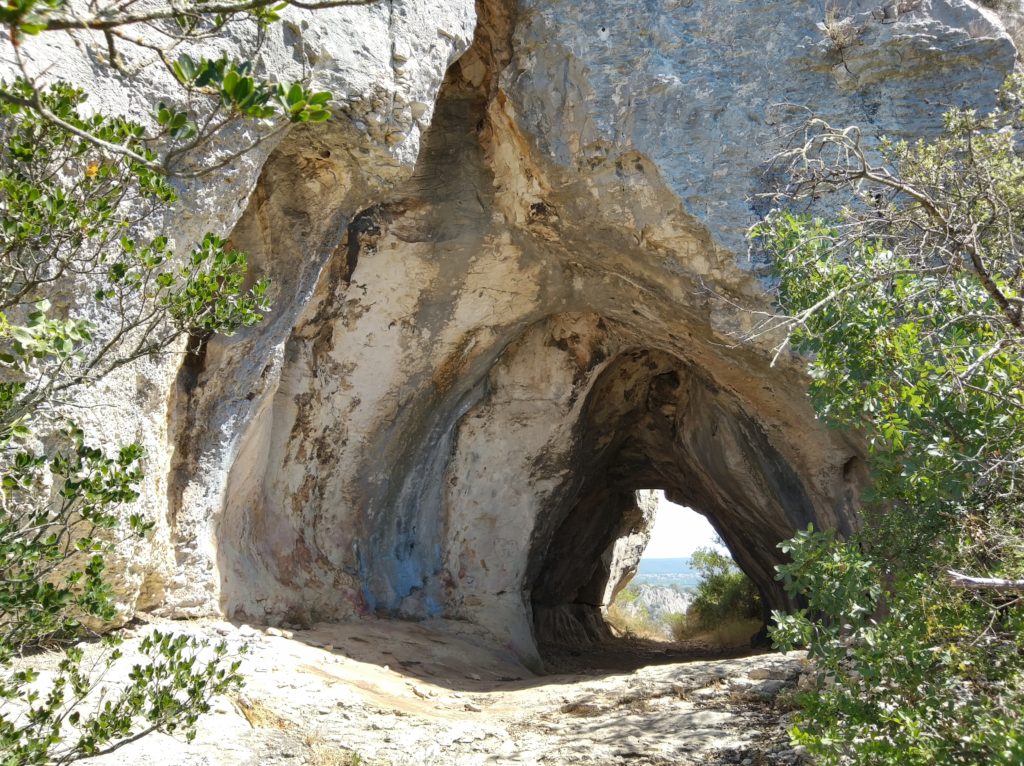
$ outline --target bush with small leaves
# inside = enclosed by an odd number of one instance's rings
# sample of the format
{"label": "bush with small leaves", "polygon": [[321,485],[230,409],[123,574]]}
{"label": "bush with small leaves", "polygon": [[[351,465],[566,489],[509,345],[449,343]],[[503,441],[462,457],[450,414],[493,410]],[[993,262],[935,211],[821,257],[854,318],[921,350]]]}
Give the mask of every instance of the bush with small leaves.
{"label": "bush with small leaves", "polygon": [[[5,46],[20,75],[0,82],[0,702],[0,763],[7,765],[65,763],[115,750],[155,730],[193,736],[198,717],[209,710],[210,699],[239,687],[238,662],[226,659],[226,648],[154,632],[140,646],[146,659],[131,670],[127,682],[107,683],[104,679],[122,658],[115,638],[104,637],[105,655],[88,659],[75,641],[116,618],[115,598],[105,574],[110,554],[129,537],[146,537],[153,525],[130,509],[139,492],[145,455],[137,444],[101,450],[72,422],[81,389],[142,358],[179,351],[184,337],[194,351],[214,333],[230,334],[260,321],[268,306],[267,281],[249,279],[246,256],[210,233],[188,252],[178,252],[164,236],[143,236],[142,221],[163,219],[175,200],[173,179],[210,173],[291,124],[323,122],[330,117],[331,94],[311,91],[304,82],[281,83],[255,74],[254,61],[269,26],[280,21],[278,0],[206,3],[93,4],[73,8],[64,0],[14,0],[0,7]],[[33,38],[87,31],[75,40],[86,47],[100,41],[90,60],[123,72],[119,48],[132,45],[158,57],[180,89],[176,97],[135,120],[84,107],[86,93],[71,83],[34,80],[25,66]],[[215,38],[229,30],[253,43],[249,61],[170,54],[181,42]],[[231,156],[210,167],[203,152],[217,136],[244,120],[256,128]],[[33,668],[32,653],[45,648],[65,652],[55,676],[45,679]],[[373,0],[329,0],[324,6],[367,4]]]}
{"label": "bush with small leaves", "polygon": [[211,646],[189,637],[153,631],[142,640],[139,649],[145,662],[133,665],[126,682],[107,682],[107,674],[122,657],[118,639],[107,636],[103,641],[105,652],[98,662],[87,662],[82,647],[68,647],[44,695],[36,688],[39,675],[34,669],[17,670],[0,679],[0,697],[9,711],[0,716],[0,751],[6,764],[25,766],[66,763],[110,753],[155,731],[180,734],[189,742],[195,737],[198,719],[209,711],[213,697],[234,692],[241,688],[240,659],[228,660],[226,643]]}
{"label": "bush with small leaves", "polygon": [[751,629],[752,623],[761,619],[762,610],[760,597],[754,584],[736,565],[730,557],[713,548],[701,548],[696,550],[691,558],[692,565],[700,577],[695,589],[694,598],[685,615],[677,615],[672,622],[672,632],[676,640],[685,640],[699,635],[716,634],[722,639],[728,638],[727,643],[735,643],[738,636],[740,643],[748,641],[757,628]]}
{"label": "bush with small leaves", "polygon": [[[123,205],[166,205],[174,196],[163,177],[128,156],[108,157],[90,141],[78,141],[31,109],[0,100],[0,275],[0,700],[0,762],[7,764],[63,763],[116,748],[149,731],[193,730],[210,697],[238,686],[237,664],[224,662],[222,646],[203,664],[196,659],[204,646],[189,639],[155,636],[143,644],[152,661],[133,670],[131,685],[93,710],[91,698],[119,653],[113,648],[99,664],[83,666],[81,650],[69,644],[116,615],[113,593],[105,577],[107,556],[127,535],[144,537],[153,525],[126,508],[137,498],[144,455],[138,444],[125,445],[111,454],[89,444],[81,427],[60,423],[73,410],[76,391],[137,358],[165,350],[186,332],[197,339],[215,332],[230,332],[259,321],[266,306],[264,281],[244,290],[245,255],[226,249],[221,239],[208,235],[183,263],[176,260],[162,236],[142,245],[129,237]],[[131,145],[139,130],[122,119],[79,116],[82,92],[59,86],[37,96],[50,112],[107,140]],[[101,328],[64,308],[57,310],[47,296],[67,286],[72,278],[89,286],[88,300],[115,320]],[[16,656],[50,647],[64,647],[65,656],[46,693],[37,690],[38,673]],[[24,96],[31,89],[24,81],[10,87]]]}
{"label": "bush with small leaves", "polygon": [[810,122],[808,143],[789,156],[789,200],[840,194],[848,200],[838,221],[825,222],[779,209],[753,231],[773,257],[778,279],[782,327],[809,362],[812,401],[824,420],[864,435],[872,482],[863,498],[861,531],[845,540],[809,528],[781,546],[793,561],[778,568],[788,592],[805,600],[807,607],[792,614],[776,614],[773,638],[782,647],[805,646],[818,664],[821,688],[805,696],[793,739],[807,746],[821,764],[937,766],[1024,763],[1024,494],[1020,488],[1024,469],[1024,180],[1024,80],[1015,76],[1003,87],[1000,109],[984,116],[965,109],[947,113],[944,133],[929,142],[882,142],[869,152],[857,128],[836,129],[817,119]]}

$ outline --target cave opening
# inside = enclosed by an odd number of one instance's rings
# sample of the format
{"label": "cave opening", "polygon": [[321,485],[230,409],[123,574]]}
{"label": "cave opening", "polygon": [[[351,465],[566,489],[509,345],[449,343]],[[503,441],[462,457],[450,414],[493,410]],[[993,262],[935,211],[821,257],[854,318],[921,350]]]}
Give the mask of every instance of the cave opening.
{"label": "cave opening", "polygon": [[708,519],[697,510],[670,502],[662,490],[638,490],[638,505],[654,505],[653,521],[648,525],[646,538],[636,541],[644,546],[638,558],[634,550],[617,548],[602,612],[615,637],[640,638],[672,644],[679,648],[734,650],[751,646],[751,639],[762,629],[760,600],[752,581],[738,569],[728,549]]}
{"label": "cave opening", "polygon": [[[700,511],[742,572],[755,584],[764,610],[789,607],[788,597],[774,578],[774,566],[779,560],[778,542],[806,524],[814,509],[801,481],[735,395],[716,384],[692,363],[656,349],[630,349],[619,354],[597,374],[582,411],[576,450],[576,478],[562,491],[533,539],[532,571],[527,575],[535,638],[544,655],[563,648],[579,654],[606,647],[616,638],[607,621],[608,607],[636,569],[649,539],[656,512],[656,496],[640,489],[662,491],[669,502]],[[666,513],[686,513],[680,509],[666,508]]]}
{"label": "cave opening", "polygon": [[640,560],[671,559],[689,558],[697,549],[712,547],[722,549],[721,541],[716,530],[704,514],[690,507],[674,503],[666,497],[664,491],[656,489],[648,489],[655,495],[656,509],[654,521],[647,544]]}
{"label": "cave opening", "polygon": [[[656,661],[727,653],[734,656],[761,648],[767,611],[762,611],[759,590],[742,569],[716,527],[704,513],[669,500],[665,487],[587,494],[563,523],[565,540],[571,539],[576,551],[570,554],[561,544],[549,558],[531,593],[535,633],[541,655],[556,666],[565,666],[566,652],[573,657],[602,654],[602,665],[617,654],[625,655],[626,664],[640,666]],[[702,578],[717,564],[748,586],[741,589],[749,593],[745,601],[724,593],[722,607],[730,611],[713,626],[704,623],[698,615],[688,612]],[[612,523],[587,523],[578,518],[586,513]],[[702,566],[695,563],[694,553],[703,556]]]}

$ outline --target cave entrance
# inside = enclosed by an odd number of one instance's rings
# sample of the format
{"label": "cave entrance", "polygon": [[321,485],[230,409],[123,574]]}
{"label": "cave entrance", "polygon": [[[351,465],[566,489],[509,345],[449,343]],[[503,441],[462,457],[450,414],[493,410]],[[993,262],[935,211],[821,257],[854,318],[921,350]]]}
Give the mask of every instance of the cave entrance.
{"label": "cave entrance", "polygon": [[[570,658],[595,659],[603,666],[638,667],[651,663],[724,654],[739,655],[753,649],[764,623],[760,595],[752,580],[740,569],[717,529],[704,514],[668,499],[664,490],[640,489],[619,496],[622,517],[613,528],[592,527],[592,534],[574,538],[580,550],[604,550],[588,562],[586,556],[561,556],[547,568],[533,594],[533,611],[539,648],[548,661],[561,669],[576,663]],[[722,597],[713,615],[702,616],[690,610],[703,577],[716,576]],[[559,592],[556,583],[587,581],[575,594]],[[572,571],[587,571],[587,575],[573,577]]]}
{"label": "cave entrance", "polygon": [[[609,578],[610,599],[604,609],[604,617],[615,635],[660,641],[695,648],[719,648],[725,650],[748,646],[761,627],[759,598],[752,582],[739,570],[715,529],[704,515],[690,508],[673,503],[659,489],[637,493],[642,500],[649,493],[654,496],[655,514],[646,545],[636,562],[620,560]],[[701,584],[706,582],[711,599],[693,609]]]}
{"label": "cave entrance", "polygon": [[[717,532],[705,515],[690,507],[674,503],[667,498],[663,490],[640,490],[652,492],[655,498],[656,506],[655,516],[649,539],[641,557],[641,561],[662,560],[674,560],[691,557],[696,550],[709,547],[720,548],[724,552]],[[652,569],[650,574],[659,574]]]}
{"label": "cave entrance", "polygon": [[657,502],[653,494],[638,492],[638,487],[659,489],[675,504],[700,510],[724,542],[737,566],[755,585],[765,610],[790,607],[789,598],[774,579],[774,565],[779,561],[778,542],[805,526],[814,509],[801,480],[735,394],[714,383],[697,367],[673,355],[647,349],[622,352],[603,369],[589,391],[580,422],[572,477],[554,497],[531,542],[531,570],[527,577],[535,638],[542,651],[553,646],[588,652],[615,639],[606,619],[608,607],[631,569],[636,567],[650,536]]}

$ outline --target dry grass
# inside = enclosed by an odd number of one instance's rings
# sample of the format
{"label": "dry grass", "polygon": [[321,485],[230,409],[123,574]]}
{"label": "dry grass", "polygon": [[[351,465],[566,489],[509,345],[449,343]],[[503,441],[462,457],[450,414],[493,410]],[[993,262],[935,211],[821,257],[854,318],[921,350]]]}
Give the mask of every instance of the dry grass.
{"label": "dry grass", "polygon": [[724,649],[749,646],[751,638],[762,628],[761,620],[743,618],[731,619],[711,628],[706,627],[697,622],[689,621],[685,617],[681,617],[674,622],[672,627],[673,637],[678,641],[699,640],[710,645]]}
{"label": "dry grass", "polygon": [[304,737],[303,742],[307,749],[307,754],[305,762],[311,766],[369,766],[357,752],[328,743],[320,734],[310,733]]}
{"label": "dry grass", "polygon": [[292,727],[291,723],[276,713],[258,699],[251,699],[245,696],[238,696],[233,700],[235,705],[253,728],[275,728],[281,730],[286,730]]}
{"label": "dry grass", "polygon": [[861,31],[850,18],[844,17],[836,5],[829,5],[826,9],[823,23],[825,32],[831,43],[833,51],[841,55],[847,49],[856,43],[860,37]]}
{"label": "dry grass", "polygon": [[590,717],[599,716],[602,712],[601,708],[597,705],[586,703],[580,703],[568,703],[564,705],[559,709],[561,713],[581,717]]}
{"label": "dry grass", "polygon": [[614,603],[607,609],[606,621],[619,635],[650,640],[666,641],[666,636],[664,630],[646,615],[639,616],[627,613],[619,604]]}

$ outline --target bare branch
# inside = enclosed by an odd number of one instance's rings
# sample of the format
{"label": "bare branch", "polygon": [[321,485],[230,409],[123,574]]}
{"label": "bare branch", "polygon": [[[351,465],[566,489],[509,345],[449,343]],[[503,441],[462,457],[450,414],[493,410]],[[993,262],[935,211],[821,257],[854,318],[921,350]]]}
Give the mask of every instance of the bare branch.
{"label": "bare branch", "polygon": [[952,570],[947,570],[948,579],[950,584],[955,587],[968,590],[982,590],[1012,593],[1024,593],[1024,580],[1013,580],[998,578],[974,577]]}

